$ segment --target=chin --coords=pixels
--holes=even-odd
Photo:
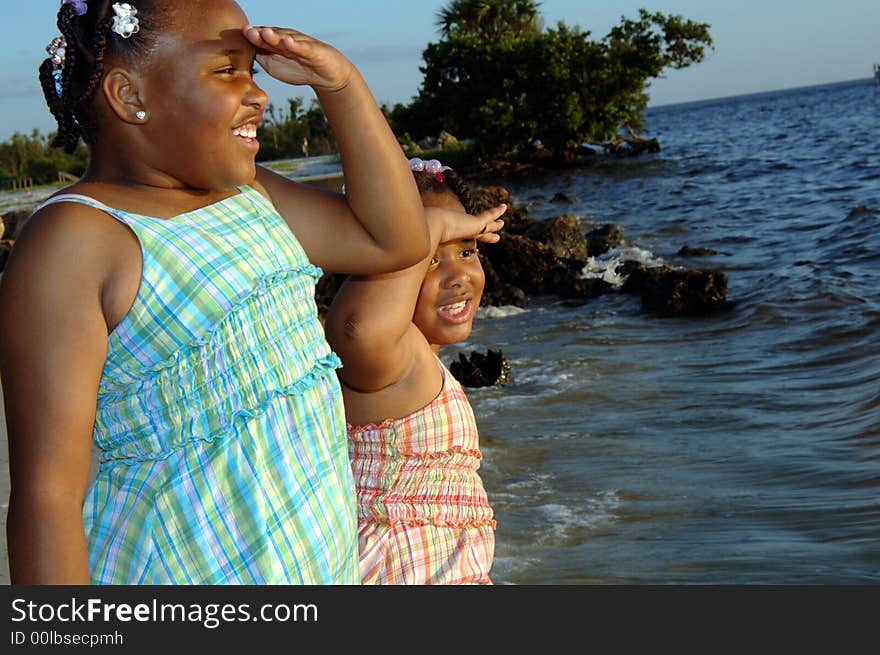
[[[249,167],[243,167],[228,177],[226,183],[226,187],[230,190],[243,185],[252,185],[256,177],[256,167],[254,164]]]
[[[439,346],[451,345],[457,343],[467,340],[470,336],[472,331],[472,324],[465,326],[457,326],[453,328],[440,328],[432,330],[428,332],[423,331],[429,343]]]

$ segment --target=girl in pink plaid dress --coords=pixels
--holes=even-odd
[[[494,553],[494,516],[478,473],[481,457],[473,411],[460,385],[436,356],[440,346],[468,338],[486,280],[477,253],[477,242],[498,242],[504,205],[474,216],[466,184],[450,169],[435,161],[410,160],[425,209],[432,242],[431,255],[413,267],[386,275],[349,278],[337,294],[325,320],[328,340],[344,361],[339,371],[348,422],[350,454],[357,492],[360,573],[362,584],[491,584],[489,574]]]

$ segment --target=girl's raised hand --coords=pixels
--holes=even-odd
[[[500,239],[499,231],[504,227],[504,221],[500,218],[507,211],[507,205],[502,204],[474,215],[446,210],[434,207],[428,207],[425,211],[438,212],[438,219],[442,221],[442,229],[440,239],[440,243],[470,238],[487,243],[497,243]]]
[[[269,75],[289,84],[312,86],[315,90],[336,91],[346,88],[355,68],[349,60],[333,47],[314,38],[293,29],[285,28],[246,25],[243,29],[243,35],[258,49],[256,60]]]

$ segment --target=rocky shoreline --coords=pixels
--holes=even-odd
[[[605,255],[622,244],[624,237],[622,227],[612,224],[594,225],[573,214],[564,214],[544,219],[529,218],[527,209],[514,204],[506,187],[491,186],[475,190],[473,196],[479,211],[506,202],[505,229],[501,241],[495,244],[481,244],[480,255],[487,281],[481,307],[508,306],[527,307],[535,297],[555,297],[574,304],[583,304],[604,294],[621,293],[637,297],[643,311],[663,316],[700,316],[728,308],[726,274],[718,270],[691,269],[677,265],[650,266],[641,261],[629,260],[622,256],[614,263],[613,277],[622,282],[614,284],[597,277],[585,277],[584,272],[590,260]],[[482,386],[503,382],[509,378],[509,369],[501,353],[491,351],[485,355],[474,352],[458,363],[463,385]],[[12,210],[0,218],[0,275],[3,270],[16,238],[33,208]],[[322,317],[345,276],[325,274],[318,282],[315,297]],[[690,259],[715,254],[712,250],[684,245],[677,253],[683,258]],[[336,190],[341,183],[341,176],[336,175],[304,182]]]
[[[481,306],[527,306],[534,296],[551,296],[581,304],[607,293],[623,293],[639,297],[643,310],[666,316],[699,316],[727,308],[727,275],[717,270],[697,270],[667,265],[651,267],[642,262],[622,260],[616,267],[616,275],[625,279],[619,287],[601,279],[583,277],[583,272],[589,260],[607,253],[623,242],[623,230],[615,224],[599,225],[583,224],[579,216],[568,214],[541,220],[528,218],[527,209],[514,205],[505,187],[493,186],[477,190],[473,195],[479,211],[505,202],[508,206],[502,240],[495,244],[481,244],[480,255],[486,275],[486,287]],[[319,280],[316,297],[321,315],[326,310],[345,276],[328,274]],[[688,258],[713,254],[711,250],[683,246],[679,253]]]
[[[496,244],[482,244],[480,251],[487,279],[487,290],[483,298],[482,306],[526,306],[531,296],[553,296],[572,301],[586,301],[604,294],[619,292],[639,297],[643,310],[665,315],[696,316],[727,308],[727,277],[723,272],[666,265],[651,268],[642,262],[622,260],[616,267],[616,274],[624,279],[623,285],[615,286],[601,279],[583,277],[583,272],[588,260],[605,254],[623,241],[623,230],[615,224],[591,225],[572,213],[540,220],[530,218],[526,209],[514,204],[507,189],[499,185],[475,190],[474,197],[479,211],[505,202],[508,206],[502,240]],[[0,273],[4,268],[13,245],[33,208],[13,210],[0,217]],[[320,309],[325,310],[342,280],[342,276],[326,275],[319,282],[316,297]],[[677,254],[688,259],[715,254],[712,250],[683,245]],[[342,182],[339,177],[307,181],[331,189]]]

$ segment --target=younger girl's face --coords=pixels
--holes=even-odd
[[[440,243],[422,283],[414,314],[413,321],[433,346],[449,345],[469,338],[485,284],[485,277],[477,252],[477,242],[473,239]],[[453,193],[427,193],[422,193],[423,205],[465,213],[465,209]]]

